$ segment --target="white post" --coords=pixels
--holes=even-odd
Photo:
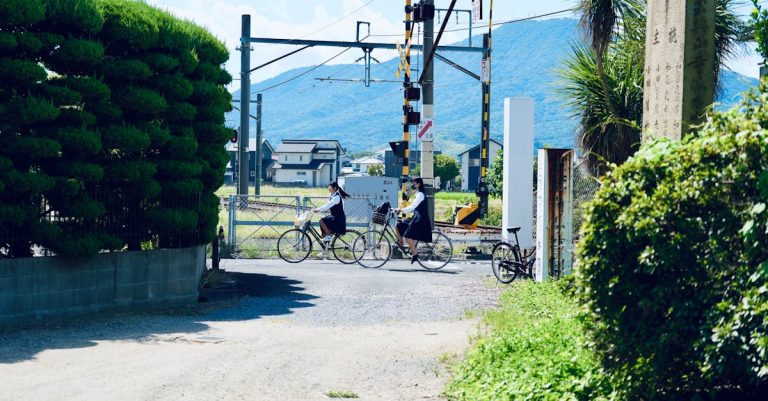
[[[549,261],[550,257],[549,246],[549,205],[550,201],[549,196],[549,168],[548,153],[546,149],[539,149],[538,154],[537,200],[537,211],[536,218],[537,228],[535,273],[537,281],[546,281],[549,270]]]
[[[504,162],[503,179],[502,234],[505,239],[509,239],[509,235],[506,231],[506,227],[520,226],[521,230],[518,234],[521,248],[525,249],[533,247],[533,165],[534,143],[534,100],[527,98],[506,98],[504,102],[504,141],[503,158]]]

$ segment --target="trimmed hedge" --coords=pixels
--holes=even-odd
[[[589,330],[603,364],[625,399],[759,399],[768,393],[768,233],[768,81],[763,81],[758,92],[747,95],[740,108],[713,114],[698,133],[681,142],[658,140],[645,144],[635,156],[606,176],[599,192],[591,204],[578,248],[579,264],[577,274],[581,300],[585,305]]]
[[[230,56],[222,43],[202,28],[141,2],[122,0],[4,0],[0,8],[0,168],[0,257],[30,257],[32,246],[40,246],[66,256],[84,256],[103,250],[138,249],[147,241],[163,247],[179,247],[208,242],[214,235],[218,206],[208,201],[220,183],[209,175],[223,175],[226,138],[215,133],[225,130],[223,116],[230,108],[231,95],[222,87],[232,79],[221,66]]]

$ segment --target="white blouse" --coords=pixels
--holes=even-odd
[[[335,192],[330,198],[328,202],[318,208],[317,207],[318,212],[324,212],[329,210],[334,206],[340,203],[341,201],[341,197],[338,192]]]
[[[403,213],[410,213],[414,212],[421,202],[425,201],[425,196],[423,192],[419,191],[416,194],[414,199],[412,203],[407,207],[403,209],[402,210]]]

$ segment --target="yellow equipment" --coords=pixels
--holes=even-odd
[[[480,218],[480,214],[479,205],[476,203],[470,203],[467,205],[458,205],[454,207],[454,226],[460,226],[466,229],[476,229],[478,226]]]

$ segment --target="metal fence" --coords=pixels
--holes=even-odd
[[[226,220],[226,232],[228,249],[232,257],[243,258],[278,258],[277,243],[280,236],[286,231],[294,228],[296,217],[303,212],[320,206],[327,201],[329,197],[312,197],[269,195],[232,195],[222,199],[222,209],[227,212],[220,216],[222,220]],[[362,231],[369,226],[372,213],[374,207],[368,197],[351,197],[344,200],[344,208],[347,219],[347,227]],[[319,229],[319,215],[313,219],[313,225]]]

